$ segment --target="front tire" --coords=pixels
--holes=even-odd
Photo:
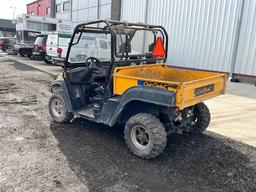
[[[49,112],[54,121],[60,123],[65,123],[70,122],[70,121],[73,117],[73,113],[68,112],[67,109],[64,99],[64,97],[62,93],[60,92],[56,92],[55,94],[54,92],[49,101],[48,107],[49,111]]]
[[[193,110],[194,116],[192,122],[192,124],[190,128],[190,133],[197,135],[202,134],[208,127],[210,123],[211,118],[210,116],[210,112],[207,106],[202,102],[200,103],[195,105],[194,108],[194,112]]]
[[[164,150],[166,146],[167,142],[167,134],[165,128],[158,118],[150,114],[146,113],[139,113],[139,114],[132,116],[127,122],[124,131],[125,142],[132,153],[141,158],[145,159],[149,159],[154,158],[160,155]]]

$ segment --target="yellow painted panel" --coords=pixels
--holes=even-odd
[[[114,94],[118,95],[122,95],[124,91],[125,92],[128,89],[132,87],[133,87],[137,86],[137,82],[138,80],[128,78],[116,77],[114,79]]]
[[[147,86],[157,88],[161,88],[176,92],[176,104],[178,109],[184,109],[184,108],[221,94],[224,94],[227,76],[224,74],[218,73],[189,70],[177,69],[168,68],[166,64],[153,64],[149,65],[141,65],[137,66],[117,67],[114,73],[114,94],[118,95],[122,95],[126,90],[132,87],[140,85],[143,86]],[[214,92],[206,93],[200,96],[195,96],[195,89],[213,84],[214,84]]]
[[[222,75],[224,76],[219,76],[212,78],[207,79],[203,79],[199,81],[192,82],[183,84],[182,89],[180,94],[182,98],[180,98],[180,103],[177,102],[177,106],[179,109],[183,109],[187,107],[191,106],[195,104],[206,100],[219,95],[224,94],[226,78],[226,75]],[[206,93],[202,95],[198,96],[195,96],[195,89],[198,88],[203,87],[208,85],[212,85],[213,83],[214,87],[214,91],[212,92]]]

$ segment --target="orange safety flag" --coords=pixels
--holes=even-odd
[[[158,37],[154,46],[152,53],[153,57],[156,58],[161,57],[159,58],[164,57],[165,57],[166,52],[165,54],[164,44],[163,41],[161,37]]]

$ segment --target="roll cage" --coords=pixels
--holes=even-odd
[[[85,23],[77,25],[72,36],[67,52],[66,59],[64,63],[64,72],[71,68],[82,67],[80,66],[85,66],[85,63],[70,63],[69,60],[70,51],[72,46],[78,43],[83,33],[108,34],[111,36],[111,56],[110,61],[106,62],[101,62],[109,65],[109,69],[107,73],[107,85],[111,80],[112,75],[114,66],[122,66],[129,65],[133,62],[138,63],[145,63],[149,64],[152,63],[156,63],[157,61],[161,61],[165,62],[167,58],[168,48],[168,36],[167,32],[164,27],[156,25],[151,25],[140,23],[135,23],[125,22],[113,20],[100,20],[91,22]],[[163,46],[164,44],[165,53],[164,57],[153,58],[152,53],[151,55],[143,54],[132,54],[134,55],[129,54],[129,49],[130,43],[135,34],[138,30],[145,31],[149,31],[153,32],[154,36],[154,44],[156,41],[156,35],[161,34],[162,38]],[[117,52],[117,36],[121,34],[125,36],[125,41],[122,48],[124,50],[120,56]],[[79,34],[78,38],[76,42],[74,42],[75,36]],[[143,40],[145,42],[145,36]]]

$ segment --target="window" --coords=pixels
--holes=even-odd
[[[108,49],[108,45],[107,41],[100,40],[100,48],[103,49]]]
[[[48,7],[46,9],[46,15],[50,15],[51,13],[51,9],[52,8]]]
[[[34,43],[35,45],[46,44],[47,39],[47,35],[41,35],[37,36],[37,37]]]
[[[71,35],[67,34],[59,34],[59,46],[64,47],[68,47],[71,39]]]
[[[18,17],[17,21],[18,19],[18,23],[23,23],[23,18],[22,17]]]
[[[61,4],[57,4],[56,7],[56,12],[61,12]]]
[[[27,22],[27,29],[31,30],[40,31],[41,31],[41,23],[40,22],[28,21]]]
[[[51,24],[43,23],[42,26],[42,31],[56,31],[56,24]]]
[[[111,51],[108,47],[108,43],[110,40],[110,34],[106,34],[106,36],[103,41],[103,39],[101,34],[90,33],[82,32],[82,35],[81,33],[77,33],[74,38],[73,43],[72,41],[73,45],[71,47],[68,60],[71,63],[84,63],[88,57],[95,57],[99,59],[101,61],[110,61],[111,55]]]
[[[70,8],[70,2],[68,1],[66,2],[64,2],[63,5],[63,11],[68,11]]]

